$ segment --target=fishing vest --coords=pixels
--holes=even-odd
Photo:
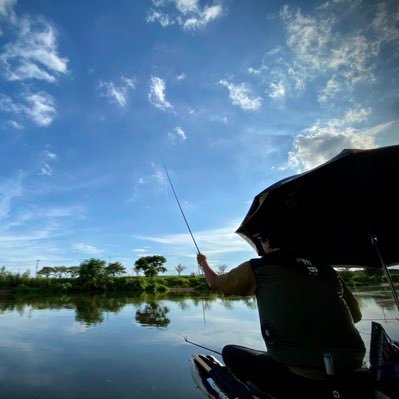
[[[321,266],[314,264],[310,260],[287,253],[281,250],[277,250],[259,259],[252,259],[250,263],[257,283],[257,290],[256,294],[262,334],[269,353],[272,358],[289,366],[296,366],[316,368],[324,371],[323,353],[331,353],[336,370],[349,371],[361,367],[365,352],[365,346],[359,334],[354,325],[349,309],[342,296],[342,286],[334,269],[329,266]]]

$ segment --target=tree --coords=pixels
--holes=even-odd
[[[81,263],[79,267],[79,279],[80,283],[88,288],[100,288],[105,285],[108,279],[108,276],[105,269],[106,262],[103,260],[92,258]]]
[[[112,276],[113,276],[126,273],[126,268],[119,262],[112,262],[114,263],[110,263],[105,269],[106,273]]]
[[[39,271],[37,273],[38,275],[43,276],[47,278],[53,273],[55,273],[55,269],[52,267],[44,267]]]
[[[145,277],[153,277],[162,272],[166,272],[168,270],[162,265],[166,262],[166,258],[158,255],[152,256],[147,256],[139,258],[135,263],[134,269],[136,273],[143,270]]]
[[[78,277],[79,275],[80,268],[77,266],[72,266],[67,268],[67,272],[70,276],[72,278]]]
[[[223,264],[221,265],[219,265],[218,268],[218,274],[222,274],[225,273],[228,267],[227,265]]]
[[[178,273],[179,277],[181,273],[181,272],[187,268],[184,265],[178,264],[175,268]]]
[[[68,270],[66,266],[59,266],[54,268],[58,278],[62,278],[65,273],[67,273]]]

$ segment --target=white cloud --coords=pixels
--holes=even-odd
[[[220,80],[219,84],[226,87],[229,91],[229,97],[234,105],[238,105],[244,110],[256,110],[260,108],[262,103],[262,97],[251,97],[249,88],[247,84],[243,83],[236,85],[225,80]]]
[[[88,244],[82,243],[78,243],[73,245],[73,249],[76,251],[80,252],[87,255],[98,255],[102,253],[104,251],[93,246]]]
[[[118,86],[112,82],[107,82],[99,81],[99,88],[102,90],[101,95],[108,98],[110,102],[118,105],[123,108],[127,107],[128,94],[129,90],[133,90],[135,87],[135,78],[129,78],[122,76],[121,81],[122,79],[122,83]]]
[[[42,91],[35,93],[25,93],[25,97],[24,99],[25,103],[15,102],[9,97],[4,95],[0,95],[0,111],[12,113],[18,115],[23,114],[39,126],[47,126],[51,124],[56,115],[56,111],[53,97],[47,93]]]
[[[24,126],[17,122],[13,120],[9,120],[7,123],[8,126],[10,126],[15,129],[20,130],[24,128]]]
[[[185,131],[180,127],[178,125],[174,130],[173,132],[168,133],[168,137],[170,138],[173,143],[177,140],[181,141],[185,141],[187,138]]]
[[[186,74],[184,73],[180,73],[182,74],[177,75],[177,77],[176,77],[178,81],[186,79]]]
[[[46,150],[43,154],[42,158],[43,158],[41,163],[39,175],[52,176],[53,174],[53,170],[50,164],[50,162],[56,159],[57,159],[57,155]]]
[[[4,50],[0,55],[0,59],[2,66],[2,73],[9,81],[20,81],[30,79],[44,80],[50,82],[55,82],[60,74],[64,74],[68,72],[67,67],[68,59],[60,57],[57,50],[57,33],[54,27],[49,24],[44,18],[39,19],[35,21],[26,16],[16,20],[15,25],[17,36],[16,40],[8,43],[4,46]]]
[[[151,176],[151,179],[154,180],[159,184],[163,185],[167,184],[167,177],[163,169],[156,165],[155,163],[151,163],[151,166],[153,170],[153,172]]]
[[[372,26],[378,35],[378,46],[385,42],[393,42],[399,40],[399,29],[398,25],[399,19],[399,8],[395,7],[395,3],[394,1],[392,9],[389,9],[389,3],[380,3],[376,5],[377,11],[375,16],[372,22]]]
[[[9,180],[4,180],[0,181],[0,220],[8,218],[11,208],[11,204],[14,198],[18,197],[22,195],[23,190],[21,182],[21,175],[17,179]]]
[[[239,223],[216,229],[203,231],[192,231],[196,241],[200,247],[202,252],[208,255],[213,256],[228,254],[247,252],[251,252],[251,248],[235,231],[238,226]],[[191,256],[196,252],[194,246],[192,239],[189,233],[182,233],[180,234],[170,234],[158,236],[138,236],[137,238],[147,241],[165,245],[172,247],[175,253],[181,252],[180,253],[185,256]]]
[[[39,93],[29,94],[25,97],[28,105],[25,109],[26,114],[31,118],[33,122],[40,126],[49,126],[52,122],[56,115],[56,111],[53,97],[47,93],[43,92],[37,92]]]
[[[156,9],[150,9],[147,15],[147,22],[158,22],[162,27],[166,27],[177,24],[183,28],[183,30],[195,30],[203,28],[211,22],[220,17],[223,13],[223,9],[221,3],[217,4],[201,6],[199,0],[172,0],[167,2],[163,1],[153,1],[153,4]],[[174,8],[170,6],[174,4]],[[163,11],[159,11],[161,7]]]
[[[277,99],[285,97],[286,93],[286,87],[284,82],[283,81],[279,81],[277,82],[273,82],[270,84],[269,91],[269,97],[274,98],[272,99]]]
[[[0,18],[9,19],[12,23],[15,19],[15,14],[13,9],[17,2],[17,0],[0,0]],[[0,31],[0,36],[1,34],[1,29]]]
[[[377,135],[385,131],[389,126],[389,124],[380,125],[371,129],[358,130],[352,127],[343,125],[350,123],[352,119],[359,121],[363,120],[366,110],[359,110],[356,115],[356,112],[348,111],[343,120],[331,120],[324,123],[318,122],[312,126],[306,129],[296,136],[293,142],[293,151],[289,152],[288,161],[288,166],[301,172],[311,169],[327,161],[344,149],[349,148],[365,149],[377,147],[376,139]]]
[[[156,76],[152,76],[151,79],[150,92],[148,95],[149,101],[156,107],[162,110],[172,109],[174,107],[167,101],[165,93],[166,87],[164,80]]]

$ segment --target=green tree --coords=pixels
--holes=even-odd
[[[84,287],[97,289],[98,288],[103,288],[108,280],[108,276],[105,269],[106,267],[106,262],[103,260],[92,258],[81,263],[79,267],[79,281]]]
[[[80,268],[77,266],[72,266],[67,268],[67,272],[66,273],[70,275],[70,277],[74,278],[79,276]]]
[[[179,277],[181,273],[181,272],[187,268],[184,265],[178,264],[175,268],[178,273]]]
[[[59,266],[54,268],[56,272],[58,278],[62,278],[65,273],[67,273],[68,268],[64,266]]]
[[[126,268],[119,262],[112,262],[114,263],[110,263],[105,269],[107,274],[113,276],[122,274],[126,273]]]
[[[53,273],[55,273],[55,269],[52,267],[44,267],[36,273],[39,275],[48,278]]]
[[[136,273],[143,270],[144,275],[152,278],[160,273],[168,271],[163,265],[166,261],[165,257],[157,255],[152,256],[147,256],[139,258],[135,263],[134,269]]]

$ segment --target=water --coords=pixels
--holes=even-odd
[[[205,350],[186,343],[184,338],[219,351],[228,342],[260,349],[265,349],[259,332],[256,304],[254,298],[224,298],[216,296],[198,296],[193,298],[174,295],[160,297],[148,296],[135,297],[75,296],[16,299],[3,295],[0,300],[0,398],[15,399],[39,398],[46,399],[82,398],[86,399],[169,398],[202,398],[194,386],[189,369],[189,359],[193,353],[210,353]],[[361,304],[364,319],[377,319],[394,339],[399,339],[399,322],[395,305],[388,292],[359,292],[355,293]],[[367,344],[370,338],[370,320],[362,320],[357,326]]]

